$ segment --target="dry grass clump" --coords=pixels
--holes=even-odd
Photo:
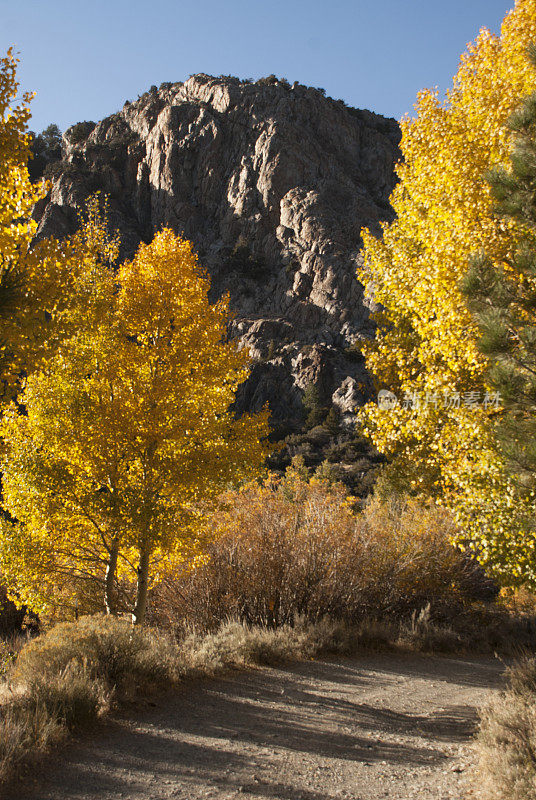
[[[176,659],[174,647],[167,638],[147,628],[134,628],[127,619],[97,615],[81,618],[78,622],[59,623],[45,635],[32,640],[22,650],[16,662],[12,676],[18,684],[32,684],[37,676],[49,677],[60,674],[72,664],[85,667],[91,679],[102,680],[118,700],[127,699],[137,693],[168,685],[176,679]]]
[[[427,608],[407,623],[365,619],[358,626],[326,618],[311,624],[301,617],[293,626],[285,625],[270,628],[251,626],[237,620],[224,623],[215,631],[207,634],[191,633],[181,641],[178,655],[181,673],[185,675],[212,675],[223,670],[258,665],[272,665],[312,658],[322,655],[351,655],[360,652],[381,651],[458,652],[460,648],[460,637],[450,628],[432,623],[427,617]]]
[[[55,719],[47,708],[43,706],[35,707],[26,707],[22,701],[0,705],[0,781],[4,782],[11,777],[18,767],[22,764],[26,765],[33,761],[46,751],[52,744],[59,741],[65,736],[66,730],[59,720]]]
[[[112,704],[160,687],[168,686],[178,678],[180,669],[174,644],[148,630],[133,629],[127,620],[96,616],[83,618],[75,623],[63,623],[24,646],[14,664],[8,666],[0,699],[0,780],[6,780],[22,763],[26,765],[74,729],[97,719],[107,712]]]
[[[402,621],[399,628],[398,634],[395,640],[398,647],[415,652],[440,652],[447,653],[462,652],[467,647],[467,642],[462,635],[451,627],[433,622],[431,618],[431,608],[429,603],[419,613],[413,612],[409,621]]]
[[[291,470],[283,480],[245,487],[242,491],[227,493],[207,523],[211,541],[204,563],[186,564],[183,570],[163,583],[153,595],[154,620],[175,630],[192,625],[203,632],[213,630],[230,616],[251,625],[270,626],[292,625],[299,615],[313,623],[327,616],[358,625],[365,617],[408,617],[430,603],[434,614],[457,607],[469,598],[493,594],[493,589],[477,565],[449,544],[454,525],[446,510],[433,506],[423,506],[408,498],[370,501],[362,512],[357,512],[342,487],[319,480],[307,481]]]
[[[486,800],[536,800],[536,657],[526,657],[508,671],[508,688],[489,703],[482,713],[481,725],[476,745],[479,759],[477,772],[480,796]]]
[[[360,627],[353,627],[343,622],[324,619],[310,624],[303,618],[297,620],[294,626],[284,625],[274,628],[250,626],[243,622],[232,620],[222,624],[216,631],[206,634],[191,633],[184,638],[180,645],[179,656],[183,675],[212,675],[223,670],[258,665],[276,665],[315,657],[324,654],[343,654],[348,655],[367,649],[393,649],[398,632],[394,628],[371,621],[364,621]]]
[[[113,693],[103,680],[94,679],[87,667],[73,662],[56,674],[48,672],[40,675],[36,672],[25,686],[14,684],[4,696],[0,705],[0,781],[9,778],[20,764],[27,764],[47,750],[50,746],[63,738],[69,731],[95,720],[108,710]]]
[[[314,649],[308,639],[307,631],[283,626],[276,629],[252,628],[238,621],[229,621],[214,632],[206,635],[191,633],[181,642],[180,657],[186,674],[214,674],[224,669],[254,665],[265,665],[283,663],[309,657],[314,654]]]

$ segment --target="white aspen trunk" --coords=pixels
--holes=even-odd
[[[116,601],[114,585],[116,574],[119,550],[119,539],[114,537],[111,546],[105,574],[105,584],[104,599],[106,614],[110,615],[116,613]]]

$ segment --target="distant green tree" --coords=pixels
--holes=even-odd
[[[303,398],[303,403],[306,413],[305,425],[308,430],[322,424],[326,417],[328,411],[317,383],[310,382],[305,388]]]
[[[48,165],[61,159],[62,153],[62,136],[61,131],[56,124],[51,124],[39,134],[30,133],[31,138],[30,147],[32,157],[29,162],[28,168],[30,179],[34,182],[43,176],[45,170]]]
[[[341,425],[340,426],[341,418],[340,411],[336,406],[332,405],[323,423],[324,428],[332,435],[335,436],[340,433]]]

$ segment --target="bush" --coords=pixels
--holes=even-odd
[[[96,126],[96,123],[92,121],[83,121],[75,124],[66,130],[64,136],[71,145],[75,145],[85,141]]]
[[[295,457],[302,456],[307,469],[313,471],[326,461],[336,465],[337,480],[345,485],[350,494],[362,499],[370,495],[378,476],[379,469],[384,459],[367,440],[360,437],[351,427],[340,426],[336,429],[338,411],[333,406],[327,413],[327,407],[320,405],[321,412],[311,409],[311,423],[321,422],[310,429],[305,421],[308,411],[304,406],[304,423],[299,433],[296,429],[285,432],[274,429],[271,439],[280,442],[282,448],[270,456],[267,463],[270,469],[282,473],[292,462]],[[294,429],[299,424],[296,419]]]
[[[239,272],[246,277],[257,279],[263,277],[266,273],[266,266],[265,261],[261,258],[252,254],[249,244],[248,244],[240,238],[230,253],[227,263],[228,268]]]
[[[158,688],[169,687],[184,669],[177,656],[176,644],[147,629],[134,629],[128,620],[98,616],[83,618],[75,623],[62,623],[23,647],[15,663],[8,647],[0,658],[0,668],[4,659],[5,676],[11,691],[3,693],[0,705],[0,780],[6,780],[20,765],[29,763],[72,730],[96,720],[108,711],[111,705]]]
[[[149,629],[132,627],[131,623],[125,619],[95,615],[81,618],[78,622],[58,624],[45,635],[37,638],[25,646],[18,657],[14,671],[14,678],[18,683],[33,685],[36,680],[47,680],[62,673],[73,665],[87,670],[92,679],[100,680],[120,699],[126,698],[149,689],[167,685],[176,678],[176,666],[174,649],[170,642]]]
[[[282,481],[271,480],[263,486],[251,485],[240,491],[227,494],[207,523],[211,540],[205,560],[200,565],[186,564],[180,573],[162,583],[153,597],[155,619],[174,629],[193,624],[198,630],[209,631],[231,617],[251,625],[271,626],[292,625],[298,616],[314,623],[326,616],[355,625],[369,616],[406,618],[430,603],[433,611],[447,616],[473,593],[486,578],[475,564],[449,544],[455,526],[446,511],[433,506],[422,506],[411,500],[370,501],[362,513],[357,513],[342,487],[323,480],[306,480],[292,469]]]
[[[30,686],[30,691],[19,703],[25,713],[30,712],[34,718],[43,708],[55,722],[71,730],[96,719],[108,708],[112,695],[112,689],[102,680],[96,679],[92,672],[87,666],[72,662],[61,671],[55,674],[35,675]]]
[[[508,689],[492,700],[482,714],[481,726],[477,740],[478,763],[477,776],[483,797],[487,800],[536,800],[536,657],[527,657],[508,671]]]

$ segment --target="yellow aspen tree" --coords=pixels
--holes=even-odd
[[[378,338],[365,346],[368,364],[380,387],[394,392],[399,404],[367,404],[361,414],[362,425],[379,449],[392,460],[391,471],[415,492],[453,500],[474,473],[491,478],[498,488],[504,483],[500,466],[489,448],[490,416],[496,411],[490,397],[486,404],[485,361],[477,346],[478,333],[460,292],[460,281],[467,270],[470,256],[482,248],[497,264],[509,257],[515,237],[515,223],[495,218],[485,172],[496,165],[507,163],[512,138],[507,122],[522,98],[536,88],[535,74],[526,55],[527,46],[536,39],[536,6],[532,0],[518,0],[513,10],[505,17],[499,37],[483,29],[464,55],[445,102],[441,102],[435,90],[419,93],[415,117],[402,120],[402,160],[397,169],[400,180],[390,199],[398,218],[384,228],[381,242],[365,231],[365,266],[360,276],[380,305]]]
[[[520,0],[506,18],[499,38],[484,30],[462,58],[459,71],[444,104],[433,90],[419,93],[416,118],[402,120],[402,160],[397,169],[400,181],[390,197],[398,219],[383,228],[383,241],[365,232],[365,268],[360,275],[383,308],[377,316],[380,327],[375,341],[366,347],[369,365],[381,387],[393,390],[399,397],[430,394],[425,408],[366,406],[363,416],[367,429],[383,452],[403,458],[416,487],[434,488],[429,478],[443,479],[445,461],[458,458],[459,449],[479,434],[480,418],[461,403],[445,409],[442,394],[482,389],[483,359],[476,346],[477,333],[458,286],[473,253],[482,248],[499,260],[512,249],[511,227],[493,217],[489,187],[484,178],[485,170],[508,161],[510,134],[506,123],[522,97],[534,88],[536,80],[524,51],[536,37],[536,4]],[[438,392],[438,409],[432,400]],[[470,435],[457,434],[460,428]]]
[[[377,338],[365,346],[368,365],[380,387],[396,394],[399,403],[368,403],[360,414],[364,428],[379,449],[391,459],[390,474],[417,493],[438,498],[459,511],[465,532],[477,533],[479,554],[486,563],[498,565],[505,581],[516,572],[526,574],[528,551],[522,568],[518,557],[525,534],[506,506],[515,506],[504,470],[490,444],[490,419],[497,411],[495,400],[487,391],[484,375],[486,363],[477,346],[478,332],[459,288],[472,254],[484,249],[494,263],[501,264],[511,255],[516,236],[516,223],[494,216],[489,186],[485,179],[486,170],[507,163],[512,141],[508,120],[523,98],[536,88],[536,76],[525,52],[536,37],[536,5],[533,0],[517,0],[514,9],[505,17],[499,37],[484,29],[464,54],[444,103],[433,90],[419,92],[415,117],[402,119],[402,160],[397,168],[399,181],[390,199],[398,218],[384,227],[382,241],[365,232],[365,266],[359,275],[379,305]],[[483,529],[481,501],[492,498]],[[517,526],[517,547],[510,547],[506,539]],[[494,517],[501,534],[489,539]],[[505,558],[509,547],[515,557]],[[514,523],[508,534],[508,517]]]
[[[43,185],[35,186],[30,183],[27,165],[30,154],[29,139],[27,133],[27,123],[30,117],[29,103],[32,97],[30,93],[23,94],[19,103],[15,104],[19,85],[16,79],[17,60],[10,48],[6,56],[0,59],[0,320],[4,323],[6,318],[13,315],[15,307],[25,302],[24,294],[29,262],[34,262],[31,253],[31,244],[37,227],[30,217],[34,204],[43,197],[46,191]],[[0,340],[0,366],[2,370],[0,377],[4,384],[4,395],[13,379],[13,344],[4,324]]]
[[[18,61],[11,50],[0,61],[0,381],[0,399],[9,400],[22,388],[25,376],[37,366],[42,358],[49,357],[60,340],[76,327],[87,311],[87,293],[95,272],[102,263],[112,264],[118,257],[118,240],[107,233],[106,204],[94,195],[81,213],[81,226],[77,233],[62,242],[50,239],[35,243],[36,224],[32,219],[33,205],[45,196],[48,187],[43,181],[38,185],[31,185],[27,167],[31,154],[27,132],[31,94],[25,92],[18,105],[14,105],[18,89],[16,74]]]
[[[16,100],[19,86],[16,76],[18,62],[11,48],[5,57],[0,59],[0,375],[0,401],[7,402],[21,391],[26,376],[36,369],[42,359],[53,353],[60,340],[76,327],[88,312],[86,283],[91,282],[94,269],[105,262],[113,262],[117,256],[117,242],[107,234],[96,198],[90,202],[80,231],[63,244],[51,239],[35,244],[36,223],[31,219],[34,204],[45,196],[47,188],[44,182],[32,186],[27,167],[31,154],[27,126],[30,115],[29,104],[33,95],[26,93]],[[6,526],[12,547],[20,550],[25,540],[17,538],[15,527]],[[34,563],[46,560],[46,550],[24,553]]]
[[[25,299],[16,298],[10,314],[4,321],[4,330],[8,329],[9,341],[17,347],[12,351],[11,366],[23,369],[26,378],[57,355],[60,347],[78,331],[113,323],[113,301],[116,285],[113,267],[118,257],[119,239],[109,235],[106,205],[94,194],[80,214],[80,227],[77,233],[61,244],[54,241],[45,242],[38,250],[42,260],[31,257],[26,264]],[[14,599],[37,611],[81,603],[83,608],[91,608],[95,602],[95,589],[87,584],[96,581],[95,563],[109,563],[102,558],[108,544],[78,535],[74,529],[62,539],[60,526],[53,535],[50,527],[40,538],[36,538],[35,530],[25,524],[23,514],[13,523],[2,521],[0,537],[0,566],[8,583],[12,586]],[[34,479],[38,480],[41,469],[41,479],[53,483],[53,478],[42,471],[47,465],[38,461],[33,461]],[[28,468],[39,441],[30,437],[24,457]],[[25,384],[15,375],[10,391],[20,393]],[[34,575],[34,590],[19,577],[25,575]]]
[[[112,281],[95,281],[108,312],[94,315],[94,321],[60,343],[56,354],[29,377],[22,399],[27,415],[11,407],[1,427],[6,446],[3,460],[5,507],[20,523],[17,536],[8,525],[0,551],[9,588],[31,607],[44,609],[51,601],[48,593],[58,591],[65,602],[65,576],[102,585],[108,611],[118,603],[112,594],[116,575],[137,579],[132,619],[138,624],[144,622],[149,585],[167,565],[201,547],[195,521],[196,507],[220,490],[257,474],[267,452],[268,412],[236,418],[230,409],[238,385],[248,376],[249,354],[225,337],[229,312],[226,298],[212,305],[208,300],[209,280],[199,266],[190,244],[165,229],[148,245],[141,245],[135,259],[122,265]]]
[[[7,55],[0,59],[0,260],[0,286],[4,286],[10,276],[17,278],[20,266],[28,250],[35,231],[35,224],[31,220],[31,212],[34,204],[45,195],[42,186],[33,186],[30,181],[27,166],[30,155],[29,139],[27,133],[27,123],[30,117],[29,103],[32,98],[31,93],[24,93],[19,105],[13,105],[19,85],[16,79],[16,68],[18,62],[10,48]]]

